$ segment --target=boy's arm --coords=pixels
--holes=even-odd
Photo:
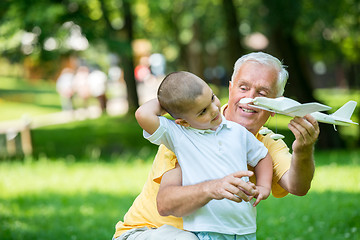
[[[265,200],[270,195],[273,171],[272,161],[271,157],[268,152],[268,154],[263,159],[259,161],[254,170],[256,178],[256,187],[259,193],[256,197],[256,201],[253,205],[254,207],[258,205],[258,204],[261,200]]]
[[[158,128],[160,124],[160,121],[158,117],[166,113],[166,112],[160,105],[157,99],[152,99],[140,106],[135,113],[135,116],[137,121],[141,128],[150,134],[153,134]]]

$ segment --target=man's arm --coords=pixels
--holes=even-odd
[[[152,99],[140,106],[135,113],[136,120],[137,120],[142,129],[143,129],[150,134],[153,134],[158,128],[160,124],[160,122],[158,116],[160,116],[166,113],[165,111],[160,105],[157,99]]]
[[[162,178],[159,191],[157,197],[157,205],[158,211],[161,216],[166,216],[171,215],[181,217],[188,215],[206,204],[213,199],[217,199],[218,200],[226,198],[236,202],[249,201],[249,196],[245,194],[242,190],[246,191],[249,194],[255,194],[254,186],[243,181],[240,177],[253,175],[252,171],[240,171],[227,176],[223,178],[204,182],[198,184],[186,186],[182,186],[182,175],[180,167],[178,163],[175,168],[165,173]]]
[[[290,168],[282,177],[279,181],[279,184],[286,190],[290,193],[296,195],[301,196],[306,195],[309,190],[311,186],[311,182],[313,178],[315,169],[314,159],[313,155],[314,151],[314,146],[320,132],[318,124],[316,120],[310,115],[306,115],[306,116],[302,118],[296,117],[290,122],[288,126],[295,136],[295,140],[292,146],[293,151],[292,155],[292,159]]]
[[[273,171],[272,160],[270,155],[269,153],[264,157],[266,158],[261,159],[255,167],[254,169],[256,178],[256,187],[259,193],[256,197],[256,201],[253,205],[254,207],[257,206],[260,201],[263,200],[267,199],[270,194],[271,190],[272,179]]]

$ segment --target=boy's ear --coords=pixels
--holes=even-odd
[[[175,123],[185,127],[190,127],[190,125],[186,120],[179,118],[175,120]]]

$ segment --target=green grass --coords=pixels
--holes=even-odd
[[[150,163],[137,161],[130,164],[121,162],[103,163],[70,163],[62,161],[50,161],[45,158],[39,161],[15,162],[4,162],[0,164],[0,239],[77,239],[111,239],[115,224],[125,213],[140,190],[147,175]]]
[[[28,159],[24,161],[6,161],[0,163],[0,239],[14,240],[21,239],[79,239],[110,239],[113,233],[116,222],[122,219],[134,199],[141,190],[151,165],[152,154],[147,157],[130,162],[120,159],[106,162],[102,161],[94,162],[74,162],[62,160],[51,160],[44,157],[37,160]],[[360,210],[358,206],[360,194],[360,151],[349,152],[343,151],[328,151],[316,153],[317,166],[312,188],[306,196],[302,197],[290,196],[280,199],[271,197],[258,206],[258,239],[340,239],[360,239]]]
[[[134,116],[124,116],[114,117],[105,115],[96,119],[89,119],[82,121],[78,121],[33,129],[31,133],[33,149],[33,158],[38,159],[44,157],[55,160],[78,161],[101,161],[99,160],[109,161],[118,159],[120,155],[123,161],[129,161],[156,153],[157,147],[142,137],[142,130],[134,119]],[[0,135],[0,159],[6,159],[5,139],[5,135]],[[16,136],[17,153],[14,158],[23,159],[20,140],[21,136]]]
[[[307,195],[302,197],[298,197],[291,195],[281,199],[277,199],[272,197],[265,201],[261,202],[258,208],[258,239],[305,239],[359,239],[360,235],[360,209],[358,205],[360,197],[360,150],[348,152],[344,151],[329,151],[316,153],[316,169],[314,178],[311,189]]]
[[[114,226],[124,215],[143,186],[157,148],[142,138],[141,130],[132,116],[112,117],[104,116],[100,118],[40,128],[32,130],[32,138],[35,156],[23,158],[20,151],[14,160],[4,157],[5,136],[0,135],[0,239],[12,240],[29,239],[110,239],[114,232]],[[258,239],[360,239],[360,209],[358,205],[360,197],[360,150],[316,151],[316,172],[311,191],[304,197],[288,196],[281,199],[270,198],[259,205],[258,212]],[[0,78],[0,121],[20,118],[25,112],[31,116],[60,111],[60,103],[53,84],[44,82],[30,83],[18,79]],[[336,109],[350,98],[359,102],[359,92],[321,90],[317,92],[318,96],[332,102],[323,101]],[[279,118],[271,120],[269,124],[274,130],[277,126],[280,133],[285,133],[287,141],[292,142],[291,132],[285,130],[288,119]],[[356,136],[358,129],[352,129],[347,137]],[[337,101],[332,101],[328,96],[336,97]],[[17,146],[21,141],[17,136]]]
[[[31,117],[61,111],[60,99],[56,91],[55,84],[56,83],[42,80],[38,80],[34,82],[24,80],[24,79],[5,77],[0,77],[0,106],[2,113],[0,116],[0,121],[15,120],[20,118],[26,114]]]
[[[75,122],[59,125],[40,128],[32,130],[32,135],[34,146],[34,156],[37,157],[44,155],[50,158],[58,158],[82,160],[98,160],[99,158],[106,159],[117,159],[121,154],[123,159],[126,154],[130,159],[134,156],[143,156],[156,151],[156,146],[150,143],[142,137],[142,130],[137,123],[133,116],[128,116],[116,117],[104,116],[97,119],[91,119],[79,122]]]

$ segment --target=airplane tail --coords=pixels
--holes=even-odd
[[[344,119],[346,119],[350,120],[351,117],[356,107],[357,103],[356,101],[349,101],[340,108],[335,112],[332,115],[332,116]]]

